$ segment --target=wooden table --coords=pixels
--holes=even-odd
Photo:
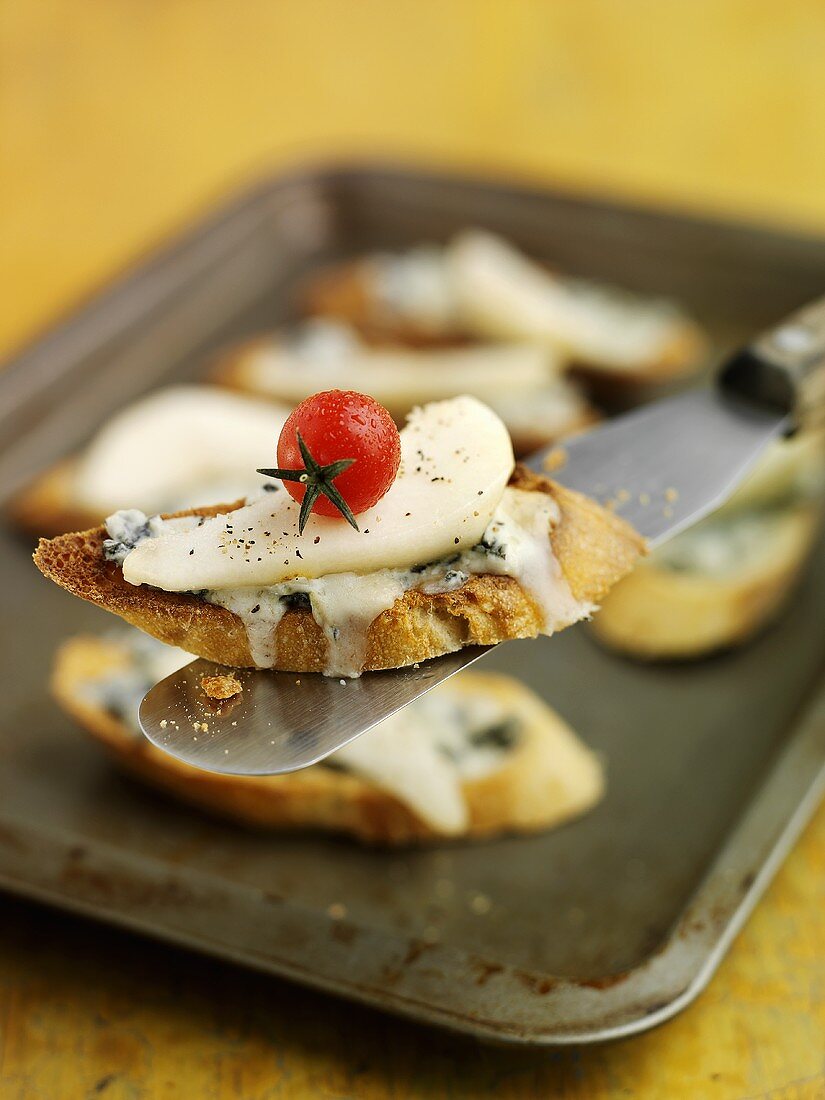
[[[0,252],[4,276],[0,350],[10,350],[143,249],[205,207],[212,198],[267,167],[335,154],[376,153],[487,171],[825,229],[825,8],[816,0],[637,0],[391,0],[211,0],[82,0],[7,0],[0,8]],[[273,981],[7,899],[0,899],[0,1096],[15,1100],[272,1097],[545,1096],[804,1100],[825,1096],[825,809],[808,830],[706,993],[677,1019],[646,1036],[597,1048],[541,1054],[484,1049]]]

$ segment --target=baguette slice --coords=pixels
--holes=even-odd
[[[639,309],[650,310],[652,301],[583,281],[574,292],[569,280],[539,263],[529,259],[502,239],[473,229],[455,237],[440,254],[443,301],[441,310],[420,309],[420,302],[406,309],[382,288],[382,256],[369,255],[323,270],[307,283],[300,298],[301,308],[310,315],[329,318],[353,326],[365,341],[380,344],[396,343],[417,347],[444,347],[484,341],[518,340],[549,347],[566,357],[570,368],[598,400],[627,404],[637,394],[648,396],[698,371],[708,343],[699,326],[673,308],[666,338],[636,357],[611,357],[612,341],[604,339],[602,351],[588,350],[588,336],[603,310],[598,301],[615,301],[613,327],[621,336],[623,309],[630,325]],[[534,299],[546,294],[550,313],[567,308],[567,316],[583,294],[592,300],[596,314],[580,326],[582,340],[564,341]],[[397,261],[416,264],[423,256],[428,267],[439,270],[438,249],[431,247],[400,254]],[[526,281],[528,304],[523,301]],[[562,306],[565,298],[571,299],[569,307]]]
[[[623,654],[646,660],[691,659],[744,643],[777,616],[795,585],[818,531],[820,508],[815,503],[756,513],[741,513],[714,518],[673,541],[667,549],[669,555],[677,554],[685,539],[714,539],[710,551],[730,560],[727,567],[675,562],[669,566],[657,553],[613,589],[590,628],[600,641]]]
[[[399,343],[378,352],[363,341],[356,348],[338,360],[302,361],[277,332],[230,346],[216,359],[210,380],[235,391],[295,404],[317,391],[337,384],[370,394],[388,409],[400,426],[414,406],[468,393],[484,401],[502,418],[511,436],[515,453],[520,456],[586,429],[601,420],[601,414],[574,382],[549,368],[542,369],[542,350],[523,344],[478,344],[457,348],[412,348]],[[327,327],[337,328],[337,321]]]
[[[113,613],[164,642],[229,667],[255,667],[243,623],[235,614],[196,595],[128,584],[118,566],[103,557],[104,527],[41,541],[33,557],[40,572],[66,590]],[[486,574],[473,576],[455,591],[433,594],[412,588],[372,622],[369,629],[363,671],[402,667],[475,644],[492,644],[510,639],[537,636],[543,619],[533,598],[511,577]],[[509,484],[524,490],[547,493],[557,501],[562,518],[550,535],[553,551],[575,600],[596,605],[613,585],[632,568],[644,548],[644,540],[623,521],[588,498],[517,466]],[[308,609],[287,610],[277,627],[278,669],[300,672],[324,671],[328,641]],[[240,501],[229,507],[220,506],[178,514],[212,515],[239,507]]]
[[[50,686],[61,707],[98,741],[125,770],[187,803],[251,827],[270,830],[305,829],[342,833],[375,845],[401,845],[456,837],[477,838],[547,829],[589,810],[600,798],[604,787],[600,764],[559,717],[532,692],[507,676],[466,672],[437,690],[495,699],[518,724],[519,739],[496,769],[463,781],[462,792],[469,812],[466,828],[459,834],[440,831],[397,797],[356,774],[321,765],[283,776],[236,777],[203,772],[163,753],[95,699],[89,688],[112,674],[128,668],[131,659],[128,647],[103,638],[77,635],[58,650]]]

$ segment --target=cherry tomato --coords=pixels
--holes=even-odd
[[[308,477],[302,481],[284,479],[285,488],[296,501],[303,501],[308,488],[319,479],[313,477],[298,442],[298,433],[315,464],[323,469],[342,460],[353,460],[350,466],[329,479],[354,516],[373,507],[386,493],[396,477],[400,461],[400,442],[398,430],[388,411],[372,397],[353,391],[331,390],[311,395],[298,405],[284,424],[277,447],[278,467],[285,469],[308,469]],[[347,518],[340,508],[325,494],[322,486],[311,510],[320,515],[336,518]]]

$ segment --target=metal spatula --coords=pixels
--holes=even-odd
[[[567,444],[567,461],[557,480],[598,499],[614,501],[623,516],[655,546],[704,517],[725,501],[774,438],[802,426],[825,424],[825,299],[799,312],[739,352],[722,369],[717,386],[666,400],[630,413]],[[230,774],[259,775],[288,772],[316,763],[488,652],[489,647],[473,647],[408,668],[364,674],[359,680],[341,681],[320,675],[268,671],[241,671],[242,693],[223,703],[211,705],[202,691],[201,679],[227,670],[200,659],[160,682],[143,698],[139,720],[148,739],[166,752],[198,768]],[[541,471],[546,451],[532,456],[526,464]]]

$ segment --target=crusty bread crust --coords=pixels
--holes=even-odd
[[[193,595],[128,584],[120,567],[103,559],[104,527],[40,541],[33,559],[43,574],[75,595],[107,609],[160,640],[221,664],[239,667],[255,667],[242,621],[233,613]],[[396,668],[448,653],[470,644],[487,645],[514,638],[533,637],[540,633],[541,615],[537,605],[512,577],[477,575],[453,592],[434,594],[412,589],[374,620],[369,628],[364,670]],[[596,604],[644,551],[644,542],[626,523],[587,498],[517,466],[510,483],[516,487],[550,494],[560,506],[562,520],[551,532],[552,547],[575,599]],[[288,610],[276,628],[278,668],[287,671],[324,671],[328,640],[308,609]],[[239,507],[238,503],[178,514],[212,515]]]
[[[750,564],[745,561],[735,575],[716,576],[697,572],[677,572],[661,567],[653,560],[644,563],[612,590],[590,628],[600,641],[619,652],[644,660],[692,659],[744,643],[777,616],[798,579],[818,530],[819,510],[815,504],[777,512],[771,556]]]
[[[74,475],[77,468],[77,460],[70,457],[49,468],[11,499],[6,510],[8,517],[17,527],[37,537],[52,537],[70,531],[80,530],[99,524],[105,517],[76,503],[74,488]]]
[[[129,664],[128,650],[112,642],[92,636],[79,636],[66,641],[58,652],[51,679],[52,692],[64,710],[108,750],[120,766],[147,782],[192,805],[252,827],[272,830],[299,829],[339,832],[371,844],[396,845],[436,841],[444,836],[397,798],[356,775],[319,766],[282,776],[242,777],[219,775],[196,769],[164,753],[89,698],[84,686]],[[469,812],[469,824],[462,836],[475,838],[545,829],[585,812],[600,799],[604,784],[597,760],[580,745],[571,759],[572,733],[556,714],[525,687],[505,676],[468,672],[452,682],[454,689],[496,696],[519,721],[521,738],[499,769],[462,785]],[[568,759],[566,767],[559,764],[560,755]]]

